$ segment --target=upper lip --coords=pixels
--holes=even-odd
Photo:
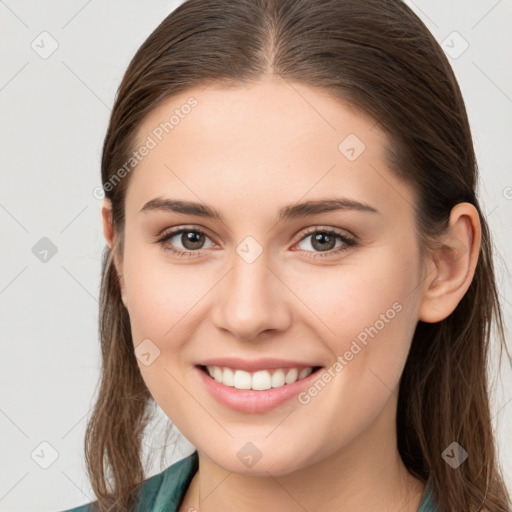
[[[214,366],[225,367],[244,370],[250,372],[269,369],[288,368],[303,368],[321,366],[312,363],[271,358],[264,358],[252,360],[229,357],[222,358],[214,358],[202,361],[197,365],[202,366]]]

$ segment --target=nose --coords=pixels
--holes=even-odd
[[[219,329],[228,331],[235,337],[241,340],[255,340],[261,338],[261,334],[267,331],[285,331],[290,325],[292,316],[287,299],[290,294],[286,286],[276,272],[268,266],[268,261],[263,254],[250,264],[237,255],[234,259],[233,267],[219,285],[213,312],[214,325]]]

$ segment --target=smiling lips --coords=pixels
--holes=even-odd
[[[197,374],[199,379],[211,395],[220,403],[234,410],[244,413],[262,413],[273,409],[290,400],[310,385],[313,379],[317,378],[317,371],[322,370],[322,366],[308,365],[302,362],[271,359],[252,361],[230,358],[207,360],[196,366]]]

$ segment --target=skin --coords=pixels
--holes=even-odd
[[[199,452],[199,470],[189,487],[179,510],[217,511],[417,511],[425,485],[407,472],[397,450],[395,421],[399,383],[417,321],[439,322],[453,311],[472,281],[481,241],[478,213],[468,202],[457,205],[451,212],[449,233],[442,239],[448,249],[431,252],[422,266],[414,225],[415,192],[388,169],[383,148],[389,141],[373,120],[320,90],[266,76],[259,82],[228,89],[212,86],[190,90],[168,99],[148,115],[138,132],[140,141],[193,95],[199,103],[132,171],[127,192],[123,256],[114,260],[121,280],[123,302],[128,309],[135,348],[148,337],[161,352],[148,367],[139,361],[140,371],[155,401]],[[349,349],[353,340],[397,302],[403,307],[307,405],[293,399],[265,413],[240,413],[216,402],[199,379],[194,365],[208,357],[236,356],[246,359],[265,357],[311,361],[326,368]],[[277,222],[279,208],[299,201],[343,197],[370,204],[378,213],[351,210],[331,212]],[[161,211],[139,212],[145,203],[157,196],[206,203],[221,211],[225,222],[185,214]],[[156,237],[183,226],[207,232],[199,256],[181,258],[165,250]],[[359,241],[357,245],[335,255],[342,242],[327,247],[332,254],[328,258],[304,231],[311,228],[332,228]],[[357,159],[350,162],[337,147],[352,132],[367,146]],[[250,265],[235,250],[248,235],[254,238],[263,251]],[[249,441],[263,454],[255,465],[247,468],[236,454]],[[105,239],[111,248],[115,240],[108,199],[102,208]],[[178,235],[171,239],[177,249],[196,251]]]

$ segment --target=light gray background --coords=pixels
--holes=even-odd
[[[33,2],[0,0],[1,32],[1,57],[0,94],[2,133],[0,208],[1,235],[0,322],[2,339],[0,358],[1,399],[0,410],[0,511],[57,511],[95,499],[84,472],[83,436],[99,372],[100,351],[97,332],[101,250],[104,246],[100,212],[101,202],[93,196],[93,189],[100,185],[100,151],[116,89],[133,54],[154,28],[181,2],[157,0],[147,3],[132,1],[77,1]],[[498,257],[496,262],[506,323],[511,326],[512,306],[511,280],[505,262],[511,262],[512,174],[512,2],[508,0],[419,0],[408,2],[448,52],[466,102],[481,172],[481,197],[493,233]],[[497,429],[500,457],[508,484],[512,491],[512,378],[510,368],[504,366],[501,380],[494,378],[493,421]],[[153,439],[147,439],[147,453],[157,454],[148,468],[148,477],[193,450],[187,441],[161,452]],[[42,237],[50,238],[58,252],[44,264],[31,250]],[[50,51],[54,39],[59,46],[49,57],[41,53]],[[155,428],[164,424],[165,416],[159,409],[159,421]],[[165,454],[164,466],[159,466],[159,454]],[[459,55],[466,40],[470,47]]]

